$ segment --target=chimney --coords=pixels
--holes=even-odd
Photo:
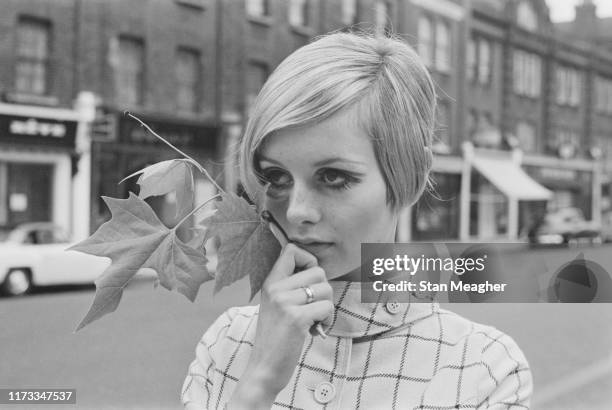
[[[593,2],[593,0],[583,0],[581,4],[575,6],[574,32],[579,37],[586,40],[594,38],[597,33],[597,25],[596,6]]]

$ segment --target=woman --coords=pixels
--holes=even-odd
[[[335,32],[295,51],[274,71],[259,94],[241,144],[241,179],[252,199],[268,184],[264,205],[292,242],[285,246],[263,286],[260,305],[228,309],[203,335],[183,387],[182,400],[187,408],[259,409],[264,408],[334,408],[339,409],[528,407],[532,386],[531,375],[523,354],[511,338],[493,328],[481,325],[439,308],[438,303],[361,303],[359,279],[360,247],[362,242],[394,242],[399,212],[415,203],[427,186],[432,162],[431,150],[436,100],[434,85],[424,65],[413,50],[400,40]],[[320,322],[328,337],[319,337],[313,330]]]

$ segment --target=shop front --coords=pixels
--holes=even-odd
[[[144,128],[135,120],[120,113],[106,113],[115,119],[111,122],[114,128],[107,139],[94,139],[92,146],[92,208],[91,227],[92,231],[110,218],[110,214],[101,196],[126,198],[129,192],[139,193],[139,188],[136,183],[138,177],[131,178],[120,184],[118,182],[137,171],[160,161],[182,158],[180,154],[169,147]],[[219,159],[219,145],[217,128],[212,124],[175,118],[167,118],[135,113],[137,117],[141,119],[157,133],[173,145],[190,156],[204,166],[213,177],[221,173],[222,168]],[[171,226],[176,223],[176,197],[171,194],[163,197],[153,197],[147,200],[166,225]],[[215,193],[210,182],[196,171],[195,180],[195,202],[200,203]]]
[[[546,211],[553,212],[566,208],[579,208],[586,219],[600,222],[602,209],[605,204],[605,198],[602,194],[601,173],[595,161],[584,159],[562,159],[551,157],[526,157],[523,162],[526,172],[544,186],[553,192]]]
[[[79,127],[79,114],[73,110],[0,103],[0,229],[4,231],[9,230],[20,224],[30,222],[53,222],[69,232],[74,231],[75,223],[72,212],[74,195],[73,176],[77,171],[76,140]]]
[[[553,193],[525,172],[521,167],[522,153],[517,150],[511,151],[475,148],[469,142],[464,144],[464,184],[462,189],[461,210],[461,240],[494,241],[506,240],[513,241],[527,235],[526,227],[530,225],[529,218],[545,205],[552,198]]]

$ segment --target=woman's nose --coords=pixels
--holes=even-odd
[[[303,185],[295,183],[291,193],[286,215],[288,222],[295,225],[301,225],[307,223],[313,224],[319,222],[321,216],[318,204],[316,199],[316,195],[307,187]]]

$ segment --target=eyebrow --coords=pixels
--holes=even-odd
[[[352,164],[361,165],[367,165],[362,162],[341,157],[331,157],[317,162],[312,165],[316,167],[327,165],[338,162],[348,163]],[[266,161],[274,163],[281,166],[285,166],[280,162],[266,157],[260,154],[258,159],[261,161]]]

